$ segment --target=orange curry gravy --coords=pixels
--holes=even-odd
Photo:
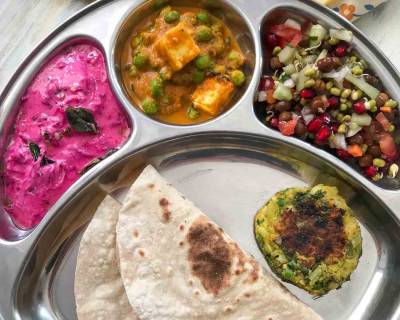
[[[245,77],[242,71],[245,60],[243,53],[231,32],[222,21],[202,9],[187,7],[167,7],[148,17],[135,27],[124,46],[121,63],[123,82],[133,104],[139,106],[145,113],[161,121],[174,124],[192,124],[202,122],[217,116],[227,109],[230,101],[237,87],[244,85]]]

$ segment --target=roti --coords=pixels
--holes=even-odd
[[[76,268],[75,279],[75,292],[76,308],[78,319],[82,319],[89,320],[93,319],[138,320],[126,296],[120,275],[115,240],[115,229],[118,217],[118,212],[120,208],[120,204],[108,195],[100,205],[82,237],[79,249]]]
[[[317,314],[291,294],[276,280],[269,273],[265,273],[255,259],[246,253],[219,227],[182,195],[164,180],[153,167],[148,166],[130,188],[119,215],[117,226],[117,247],[119,251],[121,275],[129,301],[141,320],[215,319],[256,320],[276,320],[321,319]]]

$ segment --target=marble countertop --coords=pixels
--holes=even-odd
[[[40,40],[48,34],[51,30],[80,9],[92,2],[91,0],[0,0],[0,30],[2,30],[2,34],[0,38],[0,91],[2,90],[13,73],[24,58],[35,46]],[[396,0],[390,0],[389,2],[380,6],[377,10],[362,17],[354,23],[371,38],[384,52],[391,60],[394,65],[400,70],[400,37],[395,35],[400,34],[400,1]]]

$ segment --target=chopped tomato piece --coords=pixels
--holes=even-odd
[[[302,35],[301,33],[297,33],[292,39],[290,42],[290,45],[293,47],[297,47],[298,45],[302,40]]]
[[[301,42],[302,38],[302,34],[300,30],[295,29],[283,24],[279,24],[281,25],[275,25],[271,27],[270,31],[277,35],[279,38],[279,44],[282,48],[288,44],[289,44],[294,47],[295,47]]]
[[[288,39],[292,39],[295,35],[300,33],[301,35],[301,31],[295,29],[283,24],[279,24],[281,25],[275,25],[271,27],[271,32],[275,33],[278,36],[282,38]]]
[[[281,133],[286,136],[290,136],[294,134],[296,125],[297,125],[298,119],[299,118],[295,118],[289,121],[279,121],[278,127]]]
[[[379,142],[380,148],[383,154],[389,157],[393,157],[396,154],[397,150],[396,145],[392,136],[388,133],[384,133],[379,136]]]
[[[349,146],[348,147],[347,152],[354,157],[361,157],[363,154],[363,152],[361,148],[358,144],[354,144]]]
[[[379,112],[376,117],[376,119],[381,125],[385,131],[389,131],[390,127],[390,123],[388,119],[386,117],[382,112]]]

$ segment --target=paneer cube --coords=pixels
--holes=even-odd
[[[171,67],[175,72],[181,69],[199,55],[200,49],[195,42],[193,38],[183,23],[179,23],[178,25],[172,28],[165,33],[158,41],[155,45],[156,49],[160,55],[166,58]]]
[[[228,80],[223,78],[217,77],[213,77],[205,80],[195,91],[192,96],[192,100],[194,107],[202,110],[212,115],[217,115],[221,110],[227,103],[231,97],[231,95],[234,90],[234,85]]]

